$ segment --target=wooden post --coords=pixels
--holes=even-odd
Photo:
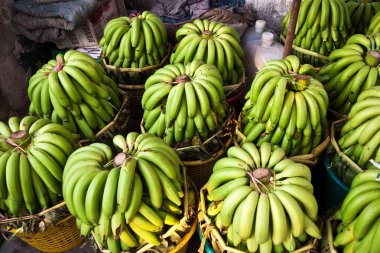
[[[297,21],[299,11],[301,0],[293,0],[291,11],[290,19],[285,42],[283,58],[291,54],[292,49],[292,45],[295,33],[295,29]]]

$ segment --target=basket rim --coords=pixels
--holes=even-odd
[[[107,63],[104,56],[102,56],[102,62],[106,69],[109,70],[119,72],[143,72],[149,70],[154,69],[161,66],[166,62],[169,57],[171,53],[172,47],[172,46],[168,41],[167,45],[168,43],[167,49],[168,49],[167,53],[162,59],[160,63],[154,65],[150,65],[142,68],[126,68],[118,67],[111,65],[107,64]]]
[[[353,170],[358,173],[362,173],[364,170],[355,162],[349,157],[340,149],[339,145],[336,140],[335,135],[336,131],[335,130],[337,126],[343,124],[348,121],[348,117],[344,117],[344,118],[332,122],[331,127],[331,143],[337,155],[339,155],[342,159],[346,161]]]
[[[56,210],[60,208],[66,207],[65,201],[61,201],[61,202],[36,214],[31,214],[25,215],[18,217],[14,217],[10,218],[0,219],[0,225],[4,225],[15,222],[19,222],[34,219],[39,219],[43,218],[44,215],[52,211]],[[70,216],[70,215],[71,214],[67,215]]]

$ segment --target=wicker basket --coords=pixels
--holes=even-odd
[[[112,65],[108,65],[106,60],[103,56],[102,63],[106,70],[108,75],[117,83],[126,85],[139,84],[144,84],[147,78],[154,73],[154,71],[158,69],[165,64],[168,60],[171,53],[171,48],[172,48],[170,44],[168,44],[168,49],[167,53],[160,63],[155,65],[151,65],[141,68],[124,68],[116,67]]]
[[[303,63],[308,63],[314,66],[315,67],[320,67],[324,65],[329,62],[328,56],[322,55],[316,52],[311,51],[300,47],[293,44],[292,46],[293,52],[293,54],[297,56],[301,61]],[[283,43],[285,43],[285,37],[281,34],[280,38]]]
[[[149,252],[166,253],[174,253],[176,252],[183,253],[187,252],[187,249],[189,241],[196,229],[197,223],[197,216],[196,209],[199,201],[198,196],[198,191],[194,184],[194,182],[187,176],[186,167],[182,166],[184,178],[184,193],[183,216],[179,223],[170,227],[164,234],[160,235],[161,241],[161,245],[157,246],[147,243],[143,245],[136,249],[135,253]],[[110,251],[106,249],[102,249],[101,244],[95,240],[95,237],[93,237],[97,247],[104,253],[110,253]]]
[[[69,214],[68,213],[65,203],[62,202],[54,206],[35,215],[28,215],[21,217],[5,219],[1,219],[0,223],[2,226],[2,231],[13,234],[29,245],[43,252],[64,252],[76,247],[84,241],[84,239],[81,235],[76,225],[75,217]],[[42,225],[47,228],[43,231],[39,228]]]
[[[338,225],[340,221],[335,219],[334,217],[334,213],[340,208],[340,206],[336,206],[328,211],[325,215],[325,226],[322,235],[322,237],[320,245],[320,252],[325,253],[336,253],[341,252],[341,250],[337,250],[334,246],[333,242],[334,240],[335,230]]]
[[[341,128],[347,120],[347,118],[344,118],[333,122],[331,128],[331,144],[327,151],[327,154],[331,163],[332,167],[339,179],[341,179],[346,185],[350,185],[355,175],[359,173],[363,172],[363,169],[348,157],[340,148],[337,142],[335,137],[337,130]]]
[[[115,135],[123,132],[126,128],[130,118],[131,96],[127,93],[123,91],[121,91],[123,98],[123,102],[119,110],[112,121],[109,123],[102,129],[95,134],[95,139],[98,141],[108,144],[112,144],[112,139]],[[92,141],[88,139],[83,139],[78,141],[80,145],[85,145],[91,143]]]
[[[205,185],[200,191],[200,200],[198,210],[198,220],[202,235],[202,240],[201,245],[198,252],[203,253],[203,249],[205,241],[208,240],[210,241],[215,253],[244,253],[244,252],[228,246],[215,225],[213,223],[211,219],[207,215],[206,210],[206,194],[207,190]],[[292,253],[314,253],[318,252],[317,247],[318,249],[318,240],[314,238],[315,239],[310,239],[304,247],[300,248]]]
[[[221,127],[220,130],[203,142],[198,145],[189,146],[181,143],[174,146],[173,148],[175,149],[186,168],[189,176],[195,183],[195,184],[199,190],[207,181],[212,172],[213,167],[217,160],[223,156],[228,148],[232,143],[235,130],[235,112],[234,108],[229,106],[226,114],[226,118]],[[141,131],[145,132],[142,121],[140,125]]]

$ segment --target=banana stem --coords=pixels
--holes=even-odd
[[[202,32],[202,38],[209,39],[210,39],[213,34],[211,31],[207,30],[206,30]]]
[[[368,52],[365,58],[366,63],[370,66],[373,67],[375,67],[379,65],[380,63],[380,53],[376,52],[378,51],[372,50]]]
[[[257,191],[261,194],[262,194],[262,192],[260,188],[257,183],[258,180],[255,178],[254,177],[248,170],[247,168],[245,169],[246,173],[249,177],[253,183]]]
[[[119,153],[114,157],[113,162],[114,166],[117,167],[121,166],[124,162],[126,160],[127,156],[124,152],[121,152]]]
[[[23,145],[30,142],[30,137],[28,133],[24,131],[20,131],[12,133],[10,137],[12,139],[7,139],[3,137],[0,136],[0,139],[4,140],[6,143],[13,147],[20,153],[26,157],[27,157],[26,152],[27,154],[26,150],[23,149],[21,145]],[[17,133],[20,132],[25,132],[26,134],[27,135],[22,135],[22,140],[21,138],[19,139],[16,138],[17,136],[22,134],[24,133]],[[16,133],[18,134],[15,134]]]

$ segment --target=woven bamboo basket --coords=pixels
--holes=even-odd
[[[330,132],[328,128],[326,128],[325,133],[325,139],[308,154],[287,157],[291,159],[296,162],[301,163],[312,166],[316,165],[318,163],[320,155],[328,148],[330,141]],[[243,142],[246,138],[246,136],[240,131],[241,129],[241,114],[240,114],[238,119],[235,136],[235,142],[239,143]]]
[[[10,234],[16,236],[29,245],[43,252],[64,252],[76,247],[84,241],[84,237],[81,237],[80,232],[77,228],[75,218],[71,215],[69,213],[64,202],[62,202],[37,214],[33,215],[26,215],[21,217],[0,219],[0,223],[3,233]],[[45,227],[42,231],[41,227]]]
[[[332,167],[339,179],[341,179],[346,185],[350,185],[354,177],[359,173],[363,172],[363,169],[358,165],[341,150],[336,140],[336,136],[338,131],[344,124],[348,120],[346,117],[341,119],[333,122],[331,126],[331,144],[327,151],[327,154],[331,163]]]
[[[198,221],[202,235],[202,241],[200,247],[198,251],[200,253],[204,253],[204,245],[207,239],[210,241],[215,253],[244,253],[244,252],[234,248],[228,246],[220,233],[215,225],[214,225],[212,220],[207,216],[206,207],[206,194],[207,190],[205,185],[200,191],[200,198],[198,210]],[[318,246],[318,240],[313,238],[308,241],[306,245],[292,252],[295,253],[315,253],[320,252],[317,250]]]
[[[322,233],[322,237],[320,245],[320,252],[327,253],[337,253],[342,251],[334,247],[333,241],[334,241],[335,230],[339,223],[339,220],[334,219],[334,214],[340,207],[340,205],[329,210],[325,215],[325,225],[324,229]]]
[[[115,135],[123,132],[126,128],[130,118],[131,109],[131,95],[126,92],[121,91],[123,99],[123,103],[115,116],[112,121],[108,123],[105,127],[98,131],[95,135],[95,140],[108,144],[112,144],[112,139]],[[81,146],[86,145],[92,142],[91,140],[87,139],[83,139],[78,141]]]
[[[300,58],[301,62],[304,63],[308,63],[316,67],[320,67],[324,65],[329,62],[328,56],[323,55],[316,52],[311,51],[300,47],[293,44],[292,46],[293,52],[293,54]],[[283,43],[285,43],[285,37],[282,35],[280,35],[280,38]]]
[[[184,192],[183,215],[181,219],[178,224],[171,226],[164,234],[160,235],[161,241],[161,245],[157,246],[147,243],[144,244],[132,252],[139,253],[147,252],[166,253],[186,253],[189,241],[196,229],[197,223],[197,206],[199,201],[198,196],[198,191],[193,181],[187,176],[186,167],[182,165],[182,169],[184,177]],[[110,251],[106,249],[102,249],[102,246],[93,236],[92,239],[95,243],[102,253],[110,253]]]

